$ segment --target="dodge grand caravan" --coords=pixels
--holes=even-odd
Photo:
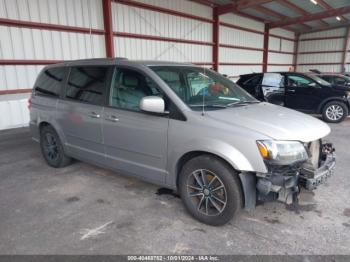
[[[210,225],[224,225],[242,208],[253,209],[258,201],[280,200],[289,203],[297,200],[301,187],[312,190],[325,181],[333,173],[335,162],[332,145],[321,141],[331,131],[326,124],[310,116],[285,108],[257,100],[231,81],[215,72],[188,64],[153,61],[132,61],[121,59],[97,59],[66,62],[45,67],[37,78],[29,104],[30,112],[30,127],[34,140],[39,141],[43,156],[49,166],[57,168],[67,166],[73,158],[130,175],[175,190],[179,193],[188,212],[197,219]]]

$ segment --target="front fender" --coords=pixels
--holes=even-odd
[[[198,151],[215,155],[223,159],[231,165],[235,170],[240,171],[249,171],[253,172],[256,171],[253,164],[243,155],[243,153],[233,146],[220,140],[207,138],[208,139],[198,139],[192,140],[178,146],[173,147],[169,154],[169,172],[170,174],[167,178],[167,183],[171,186],[176,186],[177,175],[178,171],[177,166],[182,157],[186,154],[193,152],[198,152]]]

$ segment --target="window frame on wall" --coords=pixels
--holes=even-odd
[[[102,106],[102,107],[107,105],[107,101],[106,101],[109,90],[109,88],[111,84],[111,74],[112,76],[114,66],[108,65],[100,65],[96,64],[98,65],[72,65],[67,66],[67,75],[65,85],[65,89],[64,87],[62,98],[65,100],[77,103],[88,104],[86,105]],[[87,68],[105,68],[106,70],[105,76],[104,79],[104,86],[102,92],[101,103],[97,104],[98,103],[92,103],[88,101],[84,101],[68,97],[67,94],[69,86],[69,81],[72,73],[72,69],[76,68],[80,68],[78,67]]]

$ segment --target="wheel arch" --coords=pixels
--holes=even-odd
[[[238,170],[234,167],[230,161],[219,155],[208,151],[198,150],[194,150],[196,151],[191,151],[184,154],[180,157],[176,164],[176,189],[179,185],[179,179],[182,168],[188,161],[196,157],[203,155],[208,155],[217,158],[225,163],[236,172],[240,185],[242,194],[243,206],[247,209],[251,209],[255,207],[256,199],[256,192],[255,187],[256,185],[255,174],[250,172],[242,172]]]
[[[344,99],[341,97],[330,97],[321,102],[318,108],[317,113],[318,113],[322,114],[324,106],[328,103],[334,101],[341,102],[345,104],[350,111],[350,107],[348,101]]]
[[[65,147],[65,145],[66,141],[65,136],[63,132],[59,127],[58,125],[53,122],[42,119],[44,120],[40,121],[39,121],[37,125],[38,125],[39,137],[41,132],[41,131],[43,127],[48,126],[52,127],[57,134],[62,143],[63,147]]]

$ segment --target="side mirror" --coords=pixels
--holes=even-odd
[[[164,114],[168,112],[165,112],[165,105],[164,101],[161,97],[155,96],[146,96],[141,99],[139,106],[140,110],[143,111],[153,113]]]

